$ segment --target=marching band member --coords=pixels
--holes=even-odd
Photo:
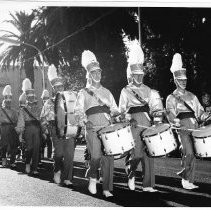
[[[114,160],[112,156],[105,156],[102,151],[102,147],[100,139],[98,137],[98,131],[100,128],[108,126],[111,122],[111,116],[118,114],[118,109],[115,101],[113,96],[110,91],[101,85],[101,69],[97,60],[94,54],[91,51],[87,50],[82,53],[82,66],[86,69],[89,80],[88,86],[80,91],[76,102],[75,113],[78,121],[80,125],[86,127],[86,138],[88,151],[91,156],[90,164],[90,168],[88,172],[89,182],[88,190],[92,194],[96,194],[97,192],[96,186],[98,174],[98,170],[100,167],[102,171],[103,181],[103,195],[106,197],[110,197],[114,195],[110,192],[113,190],[113,180]]]
[[[36,98],[35,91],[32,87],[31,81],[27,78],[25,78],[22,83],[22,89],[24,93],[25,91],[26,97],[26,105],[21,108],[19,112],[18,121],[16,129],[16,130],[21,136],[23,133],[26,146],[25,150],[26,166],[25,171],[28,175],[31,171],[31,173],[35,175],[38,174],[37,167],[38,167],[39,157],[40,144],[41,136],[40,123],[39,118],[41,109],[38,107]]]
[[[7,84],[3,90],[2,94],[4,98],[1,109],[0,110],[0,126],[1,132],[0,130],[1,136],[0,143],[0,147],[2,154],[2,166],[5,167],[7,163],[7,154],[10,154],[10,165],[11,167],[15,167],[15,159],[17,151],[18,143],[19,143],[18,138],[18,136],[15,130],[15,128],[17,121],[18,117],[17,113],[13,108],[12,110],[11,105],[12,97],[11,86]]]
[[[52,97],[46,101],[42,109],[41,117],[43,126],[49,127],[50,132],[52,139],[53,144],[54,162],[54,182],[57,184],[63,183],[64,185],[68,186],[72,185],[73,173],[73,163],[75,147],[75,139],[74,137],[68,138],[58,138],[56,133],[55,114],[54,110],[55,104],[55,97]],[[55,66],[51,65],[48,70],[48,78],[50,82],[53,89],[53,91],[55,95],[59,92],[65,91],[64,90],[63,79],[57,75],[57,70]]]
[[[204,110],[199,101],[197,97],[192,93],[186,90],[187,79],[186,74],[186,70],[183,66],[181,55],[178,53],[176,53],[173,58],[171,67],[170,69],[173,74],[174,82],[176,86],[176,90],[166,98],[166,107],[168,115],[168,120],[172,123],[177,125],[175,126],[183,126],[189,129],[194,129],[198,128],[198,120],[204,121],[208,116],[208,114],[204,112]],[[187,130],[178,130],[178,136],[181,143],[182,149],[182,159],[181,163],[182,167],[182,171],[176,174],[182,177],[182,184],[183,188],[188,189],[194,189],[199,187],[193,184],[195,171],[195,160],[193,147],[193,143],[191,137],[191,132]]]
[[[49,129],[46,129],[45,132],[46,132],[43,136],[44,139],[42,140],[44,141],[42,145],[41,152],[41,156],[44,157],[44,149],[46,145],[47,147],[47,156],[50,160],[52,156],[52,142]],[[50,95],[48,90],[46,89],[44,89],[42,94],[41,97],[43,104],[44,105],[46,101],[50,99]]]
[[[133,44],[129,53],[127,73],[128,83],[129,83],[126,87],[122,89],[120,96],[119,103],[119,109],[121,113],[125,115],[126,119],[130,120],[132,127],[132,134],[135,141],[135,148],[131,152],[131,157],[127,157],[129,167],[128,174],[128,186],[130,190],[135,190],[135,172],[141,160],[142,165],[143,175],[143,191],[152,192],[156,192],[157,190],[153,188],[155,184],[154,165],[154,160],[146,155],[145,146],[140,134],[144,131],[144,127],[150,127],[153,122],[152,118],[154,118],[154,123],[161,122],[162,120],[162,114],[156,112],[163,109],[162,101],[161,101],[159,93],[156,91],[143,84],[144,70],[143,72],[144,54],[137,40]]]

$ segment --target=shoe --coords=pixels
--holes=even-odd
[[[101,176],[98,180],[98,183],[102,183],[103,182],[103,178]]]
[[[93,178],[90,178],[89,183],[88,189],[91,194],[96,194],[97,192],[96,183],[97,185],[97,179]]]
[[[196,189],[200,187],[196,185],[194,185],[194,184],[189,182],[189,184],[194,188],[192,189]]]
[[[15,168],[16,166],[15,162],[14,164],[13,162],[10,166],[11,168]]]
[[[60,184],[61,180],[60,176],[61,178],[61,171],[58,171],[54,173],[54,178],[53,178],[55,183],[58,184]]]
[[[26,164],[25,172],[28,174],[30,173],[30,164]]]
[[[69,180],[64,180],[63,184],[64,182],[64,185],[68,186],[72,185],[72,182]]]
[[[37,175],[39,172],[35,170],[36,171],[32,171],[33,176],[34,175]]]
[[[130,190],[135,190],[135,177],[131,177],[133,178],[128,179],[128,186]]]
[[[7,163],[7,158],[2,158],[2,167],[6,167]]]
[[[145,192],[158,192],[158,190],[157,190],[152,187],[144,187],[141,189]]]
[[[182,187],[185,189],[190,190],[194,189],[193,185],[191,185],[191,184],[188,180],[182,179],[181,183],[182,181]]]
[[[104,189],[103,194],[106,198],[111,197],[113,197],[113,195],[110,191],[106,190],[105,191]]]

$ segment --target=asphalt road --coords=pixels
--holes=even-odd
[[[156,183],[156,188],[160,192],[153,193],[143,192],[141,189],[142,184],[141,175],[141,165],[138,169],[136,176],[136,191],[129,191],[127,185],[127,178],[124,169],[124,159],[115,160],[114,187],[114,197],[111,199],[106,199],[101,195],[102,191],[101,184],[97,184],[98,192],[95,196],[89,194],[87,187],[88,185],[88,180],[84,178],[85,172],[85,168],[83,162],[83,147],[77,147],[75,154],[74,175],[73,186],[69,188],[59,185],[54,184],[52,180],[53,176],[52,168],[53,169],[52,162],[47,161],[43,161],[39,168],[39,176],[29,176],[24,173],[24,165],[22,162],[18,162],[16,169],[12,170],[8,168],[0,168],[0,184],[1,188],[0,193],[0,206],[63,206],[102,207],[115,207],[119,206],[130,207],[174,207],[211,207],[211,161],[203,160],[197,160],[196,169],[196,183],[201,187],[198,189],[190,191],[181,188],[181,183],[180,178],[175,174],[180,168],[180,159],[174,158],[156,158],[155,161]]]

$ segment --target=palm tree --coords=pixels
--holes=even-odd
[[[31,15],[21,11],[20,12],[16,12],[14,15],[10,13],[11,19],[5,21],[13,25],[18,31],[17,35],[14,32],[2,30],[4,33],[5,31],[4,37],[14,39],[22,43],[20,46],[9,46],[0,56],[1,67],[8,69],[11,64],[12,64],[13,68],[19,61],[21,63],[20,67],[24,69],[25,69],[26,77],[28,77],[31,81],[33,85],[34,83],[34,72],[33,65],[35,60],[36,60],[40,63],[41,62],[39,56],[37,56],[38,54],[37,50],[23,43],[28,43],[35,46],[39,49],[42,50],[45,46],[44,41],[39,29],[39,21],[37,21],[36,16],[36,10],[32,10]]]

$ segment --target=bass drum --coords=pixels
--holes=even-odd
[[[59,92],[56,94],[55,105],[55,114],[56,132],[58,137],[61,138],[68,138],[73,137],[77,138],[80,134],[81,127],[78,126],[75,119],[74,110],[75,105],[76,101],[77,95],[75,92],[69,91],[62,91],[64,92]]]

